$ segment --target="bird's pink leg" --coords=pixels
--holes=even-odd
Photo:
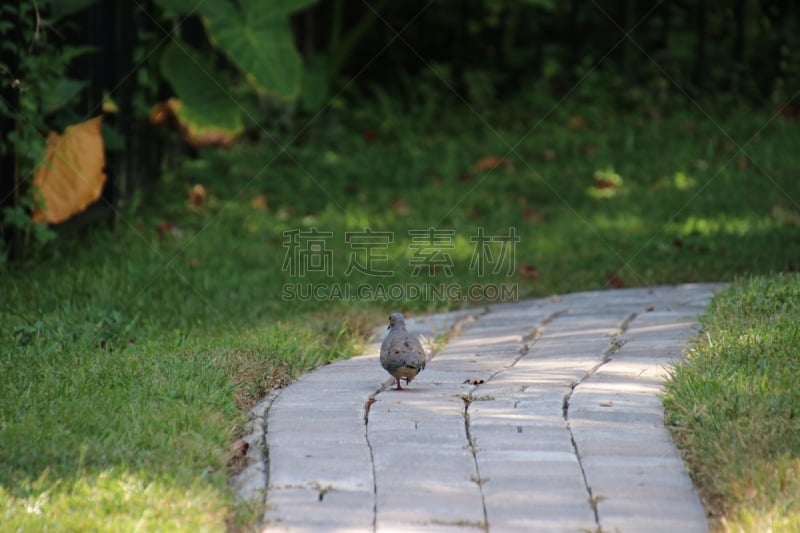
[[[403,390],[400,384],[400,378],[396,378],[396,389],[394,390]]]

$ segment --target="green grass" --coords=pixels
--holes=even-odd
[[[730,280],[741,274],[768,274],[798,267],[800,215],[796,144],[800,123],[753,111],[718,114],[719,127],[694,108],[663,116],[611,111],[598,106],[559,106],[532,96],[481,112],[492,124],[455,105],[394,107],[390,100],[346,106],[319,118],[285,152],[267,139],[225,151],[204,151],[198,159],[180,161],[164,176],[154,194],[125,205],[113,233],[100,229],[62,239],[33,262],[9,266],[0,279],[0,376],[0,529],[143,529],[218,530],[246,523],[254,512],[236,505],[227,487],[230,443],[242,432],[246,409],[265,393],[318,364],[356,353],[365,335],[393,309],[416,313],[482,304],[481,299],[365,298],[350,300],[283,299],[286,285],[306,283],[346,286],[503,284],[524,297],[608,287],[611,274],[628,286],[707,280]],[[332,275],[313,273],[301,278],[284,271],[286,229],[331,231]],[[394,272],[386,278],[344,274],[351,251],[344,235],[367,227],[395,235],[380,266]],[[434,228],[453,231],[452,271],[413,277],[411,230]],[[519,237],[508,278],[505,271],[478,279],[470,266],[479,227],[489,235],[506,235],[512,226]],[[197,182],[205,186],[209,196],[199,208],[187,205],[188,190]],[[481,170],[476,163],[489,155],[507,160],[501,167]],[[720,127],[739,143],[747,143],[748,160],[734,152]]]
[[[800,390],[800,275],[755,278],[737,283],[714,299],[703,319],[704,333],[697,347],[686,362],[677,367],[668,385],[666,399],[667,419],[714,520],[715,529],[754,532],[766,531],[787,532],[800,530]]]

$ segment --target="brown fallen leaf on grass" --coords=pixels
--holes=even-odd
[[[84,210],[100,197],[107,177],[103,171],[105,164],[104,146],[101,134],[102,116],[98,116],[85,122],[67,127],[62,135],[52,132],[48,135],[46,153],[44,159],[40,164],[33,179],[34,186],[38,188],[37,196],[44,202],[44,206],[36,209],[32,215],[33,221],[57,224]]]
[[[551,149],[545,149],[547,150],[543,150],[539,155],[539,158],[544,161],[551,161],[557,158],[557,153],[555,150]]]
[[[523,210],[523,218],[526,220],[531,220],[541,222],[544,218],[541,212],[533,208],[527,207]]]
[[[603,178],[597,178],[594,183],[594,187],[597,189],[612,189],[617,187],[618,185],[617,183],[609,179]]]
[[[569,129],[576,130],[581,129],[586,126],[586,122],[584,118],[580,116],[571,116],[567,121],[567,126]]]
[[[188,203],[190,207],[195,208],[199,208],[203,206],[207,200],[208,196],[208,192],[206,188],[201,184],[195,184],[191,189],[188,196]]]
[[[158,235],[161,237],[169,235],[173,237],[178,238],[182,237],[184,233],[182,229],[172,222],[170,221],[164,220],[159,223],[157,229]]]
[[[617,173],[611,170],[600,170],[593,173],[593,187],[598,190],[607,189],[615,189],[622,186],[623,182],[622,177]]]
[[[484,215],[483,209],[477,204],[473,204],[466,209],[467,216],[473,220],[482,218]]]
[[[514,166],[513,161],[495,156],[487,156],[474,163],[473,168],[476,171],[487,172],[499,168],[506,170],[513,170]]]
[[[780,116],[787,118],[800,120],[800,104],[789,103],[784,105],[780,108],[778,112]]]
[[[587,189],[587,193],[592,197],[596,199],[607,199],[612,198],[623,192],[623,179],[621,175],[611,169],[604,169],[595,171],[592,178],[592,185]]]
[[[610,273],[607,278],[607,285],[613,288],[625,288],[625,283],[621,279],[616,273]]]
[[[251,206],[256,209],[263,211],[267,211],[267,200],[265,195],[261,194],[252,198],[250,202]]]
[[[485,380],[481,378],[475,377],[469,377],[463,382],[464,384],[479,385],[485,383]]]
[[[582,154],[589,157],[593,157],[599,153],[599,149],[595,144],[591,143],[584,143],[580,146],[580,150]]]
[[[539,271],[535,267],[530,265],[527,263],[521,263],[518,268],[519,275],[521,278],[536,279],[539,277]]]
[[[715,143],[716,144],[716,148],[719,153],[726,154],[733,152],[737,147],[731,142],[727,140],[723,140],[717,139]]]
[[[393,204],[393,210],[396,214],[401,216],[405,216],[409,214],[409,209],[404,199],[398,198]]]
[[[749,499],[752,499],[757,497],[759,493],[758,489],[751,483],[748,483],[748,484],[744,486],[743,492],[745,496]]]

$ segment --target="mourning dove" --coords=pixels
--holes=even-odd
[[[396,390],[402,390],[400,383],[401,378],[405,379],[407,384],[411,382],[417,374],[425,368],[426,356],[423,348],[418,339],[407,332],[403,315],[395,311],[389,317],[389,332],[383,342],[381,348],[380,360],[382,365],[396,380]]]

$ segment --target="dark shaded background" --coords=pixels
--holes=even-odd
[[[592,77],[594,104],[629,109],[637,107],[663,113],[692,99],[730,106],[732,111],[743,107],[772,107],[785,116],[800,117],[797,95],[800,88],[800,0],[665,1],[643,0],[608,1],[488,0],[389,1],[323,0],[291,18],[297,46],[308,66],[322,59],[328,64],[325,92],[353,99],[368,98],[378,89],[402,101],[410,86],[441,92],[474,105],[502,105],[503,100],[533,85],[545,98],[563,99],[579,81]],[[147,109],[136,105],[136,99],[166,99],[171,93],[154,66],[158,48],[175,36],[201,52],[213,48],[198,16],[179,17],[163,13],[153,1],[102,0],[59,19],[47,36],[52,46],[91,45],[97,52],[80,56],[70,63],[69,76],[88,82],[72,110],[44,120],[55,130],[70,118],[83,120],[100,112],[104,94],[112,94],[119,109],[105,118],[119,138],[117,150],[109,150],[107,172],[109,179],[102,201],[67,225],[79,226],[98,220],[113,220],[113,209],[136,191],[149,191],[166,159],[194,154],[178,138],[150,125]],[[0,209],[17,205],[29,182],[20,174],[18,154],[8,147],[8,134],[15,129],[15,120],[8,113],[0,115]],[[13,24],[3,29],[3,40],[23,51],[29,38],[21,28],[24,24]],[[16,232],[0,222],[0,231],[13,258],[25,255]],[[4,103],[12,110],[19,100],[12,76],[5,75],[0,90]],[[21,57],[7,46],[0,49],[0,63],[13,73]],[[321,110],[292,104],[282,111],[298,118]],[[235,69],[221,56],[215,57],[222,71]],[[251,139],[257,140],[261,129],[253,124]],[[49,3],[43,1],[41,14],[46,18]],[[155,48],[151,61],[140,59]],[[168,38],[164,29],[175,29]]]

